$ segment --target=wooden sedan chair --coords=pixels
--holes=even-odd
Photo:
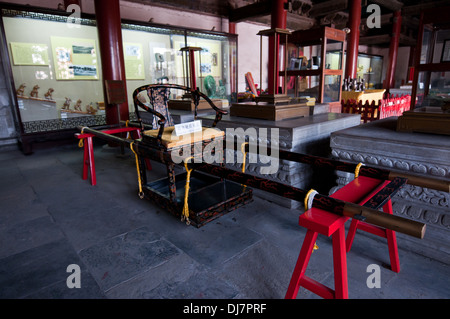
[[[190,170],[187,164],[206,162],[215,165],[224,165],[224,154],[223,150],[224,132],[215,126],[227,112],[215,106],[211,100],[197,89],[195,90],[188,87],[174,84],[151,84],[138,87],[133,93],[133,97],[137,121],[129,125],[139,125],[143,133],[142,138],[131,146],[133,151],[136,155],[139,175],[141,198],[145,197],[153,201],[158,205],[189,223],[199,227],[212,220],[250,201],[252,197],[252,190],[248,187],[203,173]],[[195,108],[195,119],[197,119],[197,108],[201,97],[205,99],[216,113],[215,119],[212,127],[202,127],[199,132],[185,134],[181,136],[176,136],[168,104],[171,89],[183,90],[191,93]],[[167,177],[153,182],[147,182],[146,171],[138,163],[147,157],[165,163],[167,170]],[[150,124],[146,124],[141,113],[142,109],[154,116]],[[174,173],[177,164],[185,166],[185,171],[179,174]],[[150,101],[147,105],[140,94],[145,91]],[[214,162],[205,158],[206,155],[214,157]]]

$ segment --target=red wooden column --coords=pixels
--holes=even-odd
[[[233,68],[231,69],[230,80],[230,87],[232,95],[235,93],[237,97],[237,63],[236,59],[237,55],[236,47],[232,47],[230,54],[232,58],[233,60],[234,58],[233,64]],[[229,22],[229,33],[232,34],[237,34],[236,31],[236,23],[232,22]]]
[[[120,80],[124,82],[124,88],[126,92],[126,82],[124,58],[122,43],[121,21],[119,0],[95,0],[95,8],[96,16],[102,67],[103,83],[107,80]],[[122,120],[124,121],[129,120],[128,101],[121,104],[107,104],[107,96],[105,90],[106,120],[107,124],[117,124]]]
[[[268,75],[268,94],[278,94],[278,89],[280,82],[279,72],[280,66],[280,43],[279,38],[275,42],[273,37],[278,35],[269,36]],[[271,25],[271,29],[277,28],[286,29],[287,13],[285,9],[285,5],[287,5],[287,0],[272,0]]]
[[[357,64],[358,55],[359,39],[360,32],[361,14],[361,0],[351,0],[349,6],[349,18],[347,27],[351,30],[347,38],[346,61],[345,78],[356,78]]]
[[[236,34],[236,23],[232,22],[229,22],[229,33],[232,34]]]
[[[401,11],[394,12],[392,34],[390,43],[389,54],[389,62],[385,80],[384,87],[389,93],[389,89],[395,86],[395,71],[397,59],[399,42],[401,27]]]

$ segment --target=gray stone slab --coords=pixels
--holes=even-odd
[[[80,272],[80,287],[68,288],[66,280],[61,281],[57,282],[38,291],[28,295],[27,295],[22,298],[29,299],[105,299],[106,297],[99,287],[99,286],[88,271],[85,270]],[[67,276],[70,276],[70,273],[67,273]]]
[[[137,299],[148,298],[154,289],[169,285],[174,286],[186,281],[192,276],[198,272],[201,266],[186,254],[182,253],[169,258],[166,262],[142,272],[133,278],[123,282],[108,290],[106,294],[108,298],[133,299]],[[162,298],[158,296],[157,298]]]
[[[0,266],[0,298],[5,299],[10,299],[21,298],[30,295],[56,283],[67,280],[69,273],[66,272],[68,265],[74,264],[78,264],[82,271],[86,269],[78,256],[73,249],[65,239],[61,239],[0,259]]]
[[[97,244],[81,251],[80,255],[89,269],[95,279],[101,287],[104,292],[121,283],[131,279],[137,276],[141,273],[166,262],[180,253],[178,249],[167,241],[163,239],[157,234],[148,230],[148,228],[144,227],[112,238],[103,242]]]
[[[237,290],[213,274],[208,272],[200,272],[190,277],[188,280],[175,283],[163,283],[157,287],[143,294],[143,298],[156,299],[231,299],[237,296]]]
[[[78,210],[71,213],[55,211],[54,208],[49,210],[71,243],[77,251],[87,248],[99,242],[129,231],[139,226],[132,221],[126,210],[119,206],[105,206],[100,209],[89,209],[84,211]]]
[[[260,234],[246,227],[244,227],[224,217],[235,212],[233,211],[217,220],[214,220],[200,228],[188,226],[177,218],[169,218],[168,213],[163,211],[160,215],[164,221],[158,222],[158,226],[152,225],[147,226],[164,235],[165,238],[170,238],[170,242],[198,263],[203,266],[214,268],[219,267],[227,260],[235,256],[262,239]]]
[[[238,298],[262,299],[283,299],[286,292],[286,289],[289,284],[291,273],[287,269],[294,269],[291,265],[295,264],[296,259],[292,259],[280,250],[275,248],[274,245],[267,240],[262,240],[247,250],[225,263],[223,268],[217,271],[219,278],[223,278],[236,286],[240,293]]]
[[[47,205],[45,205],[38,199],[34,196],[26,198],[22,198],[22,194],[18,193],[15,194],[11,193],[11,194],[0,199],[0,228],[4,225],[12,225],[18,223],[25,222],[29,220],[34,219],[39,217],[48,216]]]
[[[4,224],[0,225],[0,258],[15,254],[26,250],[32,248],[63,238],[63,234],[58,226],[51,220],[50,216],[44,216],[38,218],[14,224]]]

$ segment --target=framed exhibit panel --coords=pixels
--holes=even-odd
[[[65,137],[72,137],[78,126],[97,126],[107,124],[106,120],[101,58],[95,15],[82,14],[74,25],[67,12],[2,3],[0,7],[1,17],[0,26],[2,34],[0,45],[7,58],[3,61],[11,84],[10,88],[18,124],[16,128],[22,146],[37,140],[59,138],[66,133]],[[180,49],[192,43],[203,48],[196,58],[197,76],[200,90],[214,98],[218,97],[232,102],[236,97],[237,36],[219,32],[195,30],[172,26],[152,24],[127,20],[121,22],[127,94],[130,118],[135,118],[132,94],[136,88],[146,84],[167,83],[186,85],[189,77],[186,57]],[[176,99],[180,93],[171,91],[171,98]]]

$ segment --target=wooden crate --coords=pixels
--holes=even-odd
[[[308,117],[310,114],[312,106],[307,105],[306,103],[277,105],[262,102],[258,103],[252,102],[245,102],[241,103],[234,103],[230,108],[230,116],[236,116],[252,118],[276,121],[292,118],[303,117]]]
[[[190,111],[194,111],[195,110],[195,106],[192,100],[193,99],[175,99],[173,100],[169,100],[168,103],[168,108],[171,109]],[[210,105],[206,100],[202,99],[200,99],[199,104],[197,109],[199,110],[212,109]],[[218,108],[222,108],[222,100],[220,99],[212,99],[212,101]]]

